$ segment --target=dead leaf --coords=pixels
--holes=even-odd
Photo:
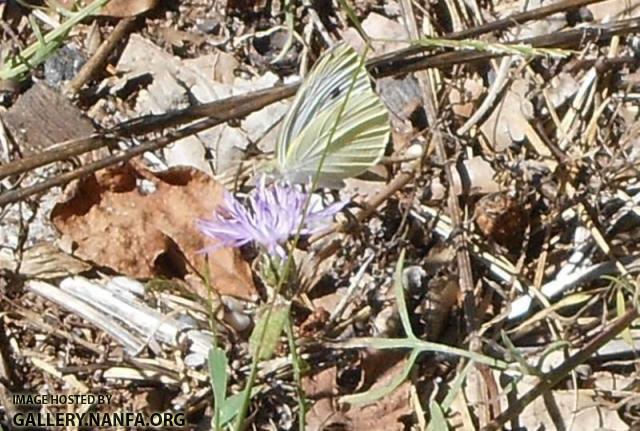
[[[472,114],[477,105],[479,99],[485,89],[481,78],[478,77],[474,78],[468,78],[464,80],[463,88],[459,89],[454,87],[449,94],[449,100],[452,105],[452,111],[457,115],[464,118],[469,118]]]
[[[310,431],[316,431],[336,429],[352,431],[368,431],[382,429],[386,431],[406,430],[404,421],[413,414],[410,399],[411,382],[406,381],[399,385],[391,394],[371,404],[354,406],[339,406],[336,399],[337,395],[337,369],[333,367],[322,371],[313,376],[303,377],[302,386],[308,399],[317,400],[307,414],[307,426]],[[389,385],[407,363],[397,360],[397,355],[392,355],[395,359],[395,365],[391,365],[389,358],[377,354],[365,359],[362,366],[368,369],[368,380],[375,381],[374,388]]]
[[[572,429],[581,430],[607,429],[612,431],[617,430],[629,430],[628,425],[621,420],[615,408],[598,404],[598,396],[589,390],[554,390],[538,398],[526,408],[524,412],[519,416],[521,426],[527,429],[566,429],[572,424]]]
[[[415,77],[408,75],[403,78],[388,77],[377,80],[377,84],[378,93],[389,110],[400,120],[412,120],[415,115],[417,110],[421,108],[423,103],[419,84]],[[420,128],[423,126],[415,124],[416,128]],[[392,118],[393,122],[397,118]]]
[[[504,192],[498,192],[483,196],[476,204],[473,218],[476,224],[485,237],[490,240],[507,248],[510,252],[515,253],[519,250],[522,245],[524,235],[526,228],[529,223],[529,215],[524,203]]]
[[[20,274],[30,278],[50,279],[79,274],[91,270],[90,265],[62,251],[57,247],[50,243],[39,243],[24,251],[20,268]]]
[[[465,160],[452,171],[453,175],[453,191],[456,195],[467,194],[472,195],[492,193],[499,191],[499,186],[495,179],[495,172],[491,165],[480,156],[476,156],[468,160]],[[446,188],[439,178],[435,177],[432,181],[431,186],[431,190],[430,200],[437,201],[446,198]]]
[[[601,392],[588,389],[566,390],[557,389],[548,391],[531,402],[517,418],[518,425],[521,429],[534,430],[562,430],[566,429],[585,430],[605,429],[610,430],[629,430],[628,425],[623,422],[614,404],[606,406]],[[478,373],[474,372],[468,374],[464,392],[468,407],[477,415],[478,410],[484,402],[482,396],[475,390],[483,387]],[[507,391],[501,392],[500,397],[500,405],[506,409],[517,397],[521,397],[532,389],[539,381],[538,377],[525,375],[516,384],[516,389],[511,398],[507,397]],[[512,378],[501,378],[500,371],[493,371],[495,381],[502,381],[504,386]]]
[[[138,35],[132,33],[117,65],[117,69],[124,73],[120,81],[127,81],[142,74],[151,74],[153,82],[139,91],[134,110],[137,115],[161,114],[189,106],[195,101],[205,103],[264,88],[270,88],[278,82],[278,76],[270,72],[250,80],[233,75],[238,63],[232,57],[218,52],[201,56],[194,59],[182,59],[172,55],[153,43]],[[241,121],[241,127],[233,127],[226,123],[180,140],[164,149],[164,154],[169,166],[189,165],[209,174],[224,172],[227,168],[235,169],[245,150],[253,143],[257,143],[261,151],[272,151],[275,143],[274,125],[285,115],[288,103],[278,102],[251,114]],[[117,82],[111,88],[117,88],[123,85]]]
[[[623,1],[617,0],[609,0],[587,6],[593,15],[594,22],[609,22],[617,20],[634,18],[640,16],[640,0],[627,0]]]
[[[579,85],[574,77],[568,73],[562,72],[552,78],[548,92],[549,98],[554,108],[558,108],[563,104],[578,91]]]
[[[186,43],[198,46],[202,44],[206,41],[206,37],[201,34],[196,34],[191,32],[179,30],[174,28],[160,28],[159,31],[162,38],[167,44],[180,48],[184,47]]]
[[[72,197],[68,201],[55,205],[51,217],[54,225],[65,235],[70,237],[76,244],[75,255],[130,276],[140,278],[167,276],[183,278],[196,270],[203,274],[206,266],[205,257],[200,251],[210,245],[197,230],[195,224],[197,219],[210,216],[222,198],[223,187],[208,176],[190,168],[175,168],[159,173],[153,173],[143,168],[126,165],[122,167],[102,171],[83,180],[77,185]],[[211,284],[219,293],[246,298],[251,297],[255,292],[249,267],[236,249],[224,248],[210,254],[208,268]]]
[[[528,121],[532,119],[534,114],[534,109],[532,103],[527,99],[528,87],[529,85],[525,79],[518,79],[513,82],[511,87],[506,93],[503,99],[493,111],[489,117],[480,128],[483,133],[495,151],[502,151],[508,147],[514,142],[520,142],[524,140],[527,134]]]
[[[404,24],[386,17],[377,13],[372,12],[368,14],[367,18],[362,22],[362,27],[367,36],[372,40],[372,44],[373,50],[367,54],[370,57],[390,52],[408,46],[408,34]],[[365,42],[354,28],[350,27],[341,33],[344,41],[359,53],[364,52]]]
[[[118,17],[121,18],[130,17],[141,14],[155,8],[158,3],[158,0],[110,0],[101,10],[98,14],[102,16]],[[59,3],[63,6],[69,9],[75,5],[76,0],[59,0]],[[85,3],[90,4],[94,0],[90,0]]]

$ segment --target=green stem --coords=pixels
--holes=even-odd
[[[509,364],[501,360],[447,345],[438,343],[425,341],[415,338],[384,338],[362,337],[360,338],[354,338],[344,342],[330,344],[331,347],[343,349],[366,348],[370,348],[382,350],[414,350],[434,352],[438,352],[468,358],[476,362],[488,365],[495,368],[502,369],[508,368]]]
[[[248,410],[252,389],[257,373],[258,362],[260,357],[260,352],[270,317],[277,297],[284,283],[288,278],[292,265],[293,260],[291,251],[296,247],[300,239],[302,230],[310,207],[311,197],[311,192],[317,187],[318,179],[338,125],[357,80],[358,75],[364,66],[368,48],[367,46],[360,60],[359,66],[352,79],[344,100],[337,114],[336,119],[330,132],[328,139],[328,143],[322,154],[312,180],[309,192],[306,198],[303,208],[302,217],[295,236],[288,253],[282,276],[278,281],[273,296],[267,306],[265,317],[266,324],[260,334],[256,355],[252,359],[251,367],[248,379],[243,394],[243,398],[234,429],[237,431],[242,431],[243,422]]]
[[[97,0],[78,12],[68,19],[57,28],[44,35],[42,39],[35,42],[14,57],[7,60],[2,66],[0,70],[0,79],[9,79],[27,72],[31,68],[42,62],[60,43],[59,39],[65,36],[69,30],[86,18],[98,12],[110,0]],[[13,64],[16,58],[20,60],[20,64],[16,65]]]
[[[292,359],[292,364],[293,370],[299,409],[299,430],[304,431],[306,422],[306,403],[304,391],[302,387],[302,373],[300,365],[300,358],[297,351],[294,334],[292,320],[290,316],[287,320],[286,327],[287,336]]]

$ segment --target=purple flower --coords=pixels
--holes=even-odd
[[[304,206],[308,195],[300,186],[277,183],[266,186],[263,178],[249,195],[245,206],[228,192],[224,192],[224,201],[216,210],[212,218],[207,220],[199,220],[196,225],[203,234],[220,242],[215,248],[224,246],[239,247],[252,241],[264,247],[270,254],[285,258],[287,253],[283,246],[289,238],[296,234],[303,219]],[[333,216],[343,208],[346,202],[334,203],[326,208],[312,195],[301,232],[303,234],[312,234],[318,231],[331,220]]]

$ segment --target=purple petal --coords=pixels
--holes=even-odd
[[[223,202],[217,209],[211,219],[197,221],[198,228],[204,235],[215,239],[225,246],[238,247],[253,241],[263,247],[268,253],[286,259],[286,251],[283,246],[291,236],[296,233],[303,218],[303,213],[308,194],[299,186],[293,186],[288,184],[276,183],[267,186],[264,177],[259,180],[255,189],[249,194],[244,205],[232,195],[225,191]],[[345,206],[347,202],[339,202],[323,208],[319,201],[311,201],[301,232],[308,232],[320,229],[326,224],[331,222],[332,217]]]

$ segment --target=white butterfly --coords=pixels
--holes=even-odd
[[[359,175],[377,163],[383,155],[390,133],[388,113],[382,102],[372,89],[369,76],[356,52],[345,44],[339,44],[322,55],[298,91],[291,107],[286,116],[276,144],[275,170],[278,176],[293,183],[308,183],[315,175],[325,150],[326,154],[319,174],[318,185],[328,187],[339,187],[343,179]],[[345,108],[338,118],[347,97]],[[335,125],[335,132],[331,135]]]

